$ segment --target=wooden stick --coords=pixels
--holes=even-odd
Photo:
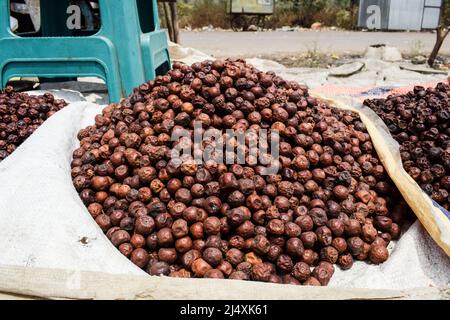
[[[437,30],[436,35],[437,37],[435,45],[431,54],[428,60],[429,67],[433,67],[436,58],[442,46],[445,39],[449,33],[450,29],[449,27],[445,27],[444,25],[440,25]]]
[[[171,19],[169,13],[169,7],[167,3],[166,1],[162,2],[163,6],[164,14],[166,23],[166,27],[167,27],[170,40],[174,42],[174,37],[172,25]]]

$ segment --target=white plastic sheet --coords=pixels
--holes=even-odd
[[[134,265],[114,248],[90,216],[73,186],[70,174],[70,164],[73,150],[79,145],[76,136],[79,130],[93,123],[95,117],[103,107],[84,101],[73,103],[49,119],[34,134],[0,165],[0,298],[5,293],[10,293],[53,298],[145,298],[210,299],[210,292],[215,292],[214,298],[233,299],[300,299],[411,298],[431,298],[450,299],[448,291],[450,284],[450,260],[434,242],[418,221],[407,229],[399,241],[388,246],[392,256],[386,263],[377,266],[357,261],[351,270],[342,271],[337,268],[328,288],[310,288],[228,280],[196,279],[179,279],[151,277]],[[171,45],[172,59],[190,63],[212,58],[197,50]],[[248,61],[262,70],[273,69],[288,79],[299,80],[299,72],[266,60],[253,59]],[[71,95],[63,97],[71,101],[78,101],[78,95]],[[116,289],[110,290],[111,283],[116,284]]]
[[[24,266],[34,268],[54,268],[68,270],[101,272],[107,274],[141,275],[146,274],[136,267],[118,252],[104,235],[90,216],[72,185],[70,174],[70,166],[72,151],[79,145],[75,135],[82,128],[93,123],[95,115],[100,112],[102,107],[86,102],[78,102],[72,104],[52,117],[9,157],[0,164],[0,250],[0,265]],[[450,283],[450,260],[430,238],[419,224],[415,223],[402,237],[398,243],[390,246],[392,256],[384,265],[376,266],[357,261],[353,269],[344,272],[337,268],[329,287],[344,288],[391,289],[405,290],[419,287],[424,288],[432,286],[442,288]],[[229,285],[225,282],[214,282],[222,290]],[[280,286],[280,298],[284,287]]]
[[[95,224],[81,201],[72,185],[70,174],[71,155],[77,143],[76,136],[79,129],[93,122],[95,114],[101,111],[101,107],[83,102],[79,102],[71,105],[48,120],[14,153],[0,164],[0,253],[0,265],[8,265],[94,271],[113,273],[138,274],[144,273],[121,256]]]

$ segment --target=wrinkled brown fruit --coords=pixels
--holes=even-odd
[[[55,99],[53,95],[49,93],[39,96],[32,96],[25,93],[15,92],[12,87],[8,86],[2,91],[0,91],[0,162],[10,155],[13,152],[41,125],[50,117],[58,111],[65,107],[68,104],[63,100]]]
[[[449,83],[440,83],[434,88],[425,88],[417,86],[410,92],[404,95],[394,95],[384,99],[366,100],[364,104],[374,110],[386,124],[394,138],[399,142],[401,155],[404,167],[409,174],[431,198],[446,209],[450,211],[450,87]],[[386,186],[379,183],[376,188],[381,191],[386,190]]]
[[[131,96],[105,108],[94,124],[79,132],[80,148],[74,151],[72,167],[74,185],[92,216],[121,252],[152,275],[167,275],[175,277],[201,277],[264,281],[274,283],[314,285],[327,285],[334,272],[334,264],[350,269],[353,259],[382,261],[376,252],[369,253],[371,242],[385,242],[398,237],[401,224],[408,209],[397,190],[385,172],[376,154],[364,125],[355,113],[332,108],[310,96],[306,87],[291,81],[286,81],[271,72],[260,72],[241,60],[199,62],[189,66],[176,63],[170,72],[137,88]],[[253,130],[267,129],[280,131],[280,168],[276,175],[263,176],[260,162],[228,165],[209,162],[200,165],[188,162],[178,165],[168,157],[174,145],[170,138],[174,130],[184,128],[192,131],[193,120],[200,120],[205,128]]]

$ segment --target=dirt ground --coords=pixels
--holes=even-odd
[[[398,48],[406,58],[413,57],[420,54],[429,55],[434,45],[436,35],[432,32],[368,32],[328,31],[298,31],[286,32],[278,31],[256,32],[208,31],[199,32],[193,31],[181,31],[181,45],[194,48],[216,57],[241,57],[245,58],[258,57],[277,61],[289,67],[315,67],[324,68],[344,63],[362,55],[368,46],[378,44],[384,44]],[[440,52],[444,57],[450,56],[450,39],[446,40]]]

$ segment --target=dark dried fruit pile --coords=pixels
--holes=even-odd
[[[55,113],[67,105],[64,100],[57,100],[51,94],[47,93],[42,96],[31,96],[27,94],[15,92],[12,87],[6,87],[4,91],[0,91],[0,162],[10,155],[21,144],[46,120]]]
[[[352,266],[354,259],[381,263],[388,259],[387,243],[400,236],[400,225],[408,209],[380,163],[364,125],[355,113],[334,109],[309,96],[307,88],[295,82],[287,82],[270,72],[263,74],[241,60],[207,61],[189,66],[175,63],[172,72],[140,86],[132,95],[120,103],[108,106],[96,118],[95,124],[79,132],[80,148],[73,152],[72,173],[74,186],[94,219],[114,245],[135,264],[152,275],[240,279],[292,284],[327,285],[334,272],[334,263],[346,270]],[[280,130],[280,169],[276,175],[262,176],[261,164],[227,165],[208,162],[203,165],[187,162],[178,167],[168,156],[173,144],[170,138],[175,128],[191,128],[194,119],[202,121],[204,127],[260,130],[266,128]]]
[[[446,209],[450,211],[450,96],[450,84],[440,83],[434,88],[425,88],[418,86],[411,92],[405,95],[390,96],[386,99],[366,100],[364,104],[374,110],[385,122],[394,138],[399,142],[401,155],[404,168],[430,197]]]

